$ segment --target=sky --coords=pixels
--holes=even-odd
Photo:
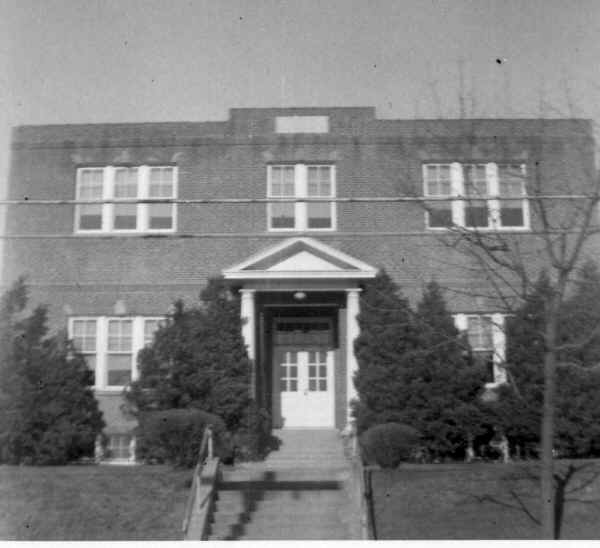
[[[0,0],[0,193],[6,184],[10,126],[22,124],[109,122],[226,120],[230,107],[309,106],[375,106],[380,118],[457,117],[463,114],[470,117],[584,116],[600,121],[600,0],[300,0],[286,1],[264,0]]]

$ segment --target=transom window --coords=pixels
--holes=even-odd
[[[529,207],[526,192],[526,166],[522,164],[498,164],[494,163],[468,164],[454,163],[450,164],[423,164],[424,196],[441,199],[426,202],[426,226],[431,229],[445,229],[453,227],[500,230],[525,230],[530,228]]]
[[[87,204],[76,205],[75,232],[95,232],[157,232],[174,231],[176,222],[176,203],[137,203],[135,199],[173,199],[177,197],[177,170],[175,166],[138,166],[134,167],[117,166],[78,168],[76,200],[105,200],[111,203]]]
[[[293,165],[274,165],[268,166],[268,186],[267,197],[281,200],[268,203],[268,230],[334,230],[336,221],[335,203],[326,199],[335,197],[335,166],[329,165],[318,165],[297,164]],[[317,200],[306,202],[284,201],[286,199],[309,198],[314,199],[323,198],[323,202]]]
[[[155,331],[162,325],[163,318],[129,317],[102,317],[86,318],[76,317],[69,320],[69,334],[74,343],[75,349],[83,355],[90,369],[94,371],[95,383],[95,388],[107,390],[121,389],[137,378],[137,354],[139,350],[153,341]]]

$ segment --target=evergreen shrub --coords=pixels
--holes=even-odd
[[[263,458],[274,445],[274,438],[271,434],[271,415],[264,409],[259,407],[253,402],[251,402],[243,420],[241,427],[233,436],[233,442],[236,458],[243,460],[259,460]]]
[[[61,465],[80,458],[93,456],[96,437],[101,433],[104,422],[92,389],[92,375],[83,357],[76,353],[64,333],[48,336],[46,308],[39,306],[29,314],[27,308],[27,289],[23,279],[19,279],[0,300],[0,462],[15,464],[38,465]]]
[[[363,456],[368,465],[375,463],[384,468],[396,468],[401,462],[413,460],[419,448],[421,435],[417,430],[410,426],[398,423],[387,423],[374,426],[365,431],[360,438],[361,447],[363,452]]]
[[[147,463],[168,464],[180,467],[192,467],[196,465],[204,430],[210,424],[213,428],[213,439],[215,455],[225,458],[231,453],[231,448],[223,421],[217,416],[198,409],[168,409],[147,412],[140,415],[137,431],[137,442],[136,446],[137,458]]]

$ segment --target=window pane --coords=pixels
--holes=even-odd
[[[73,336],[81,336],[85,334],[86,330],[85,320],[76,320],[72,322],[73,332]]]
[[[465,209],[465,225],[471,227],[488,227],[488,209],[486,201],[467,201]]]
[[[76,349],[80,352],[85,353],[94,353],[96,350],[96,320],[77,320],[72,323],[73,329],[72,338]]]
[[[94,354],[85,354],[84,357],[89,370],[92,372],[92,385],[95,384],[96,360],[96,355]]]
[[[137,226],[137,204],[114,204],[114,215],[113,228],[121,230],[135,230]]]
[[[173,179],[174,171],[172,167],[161,167],[163,168],[154,167],[150,169],[150,177],[149,196],[153,198],[168,198],[173,196]]]
[[[289,371],[289,376],[292,378],[297,378],[297,366],[290,366]]]
[[[138,173],[137,168],[119,168],[115,170],[114,193],[114,198],[133,198],[137,197],[137,187],[138,189],[137,181]]]
[[[309,377],[313,378],[316,377],[316,366],[312,365],[311,364],[308,368],[308,371]]]
[[[493,326],[492,319],[487,316],[480,316],[476,317],[468,317],[468,335],[469,343],[473,349],[482,350],[494,350],[493,339]]]
[[[319,391],[326,391],[327,389],[327,381],[324,379],[320,379],[319,382]]]
[[[108,458],[119,459],[130,459],[130,448],[131,436],[127,435],[118,434],[109,436],[108,453]]]
[[[291,382],[290,380],[290,391],[297,391],[297,382],[296,380],[292,380]]]
[[[78,197],[81,199],[102,199],[103,195],[103,169],[87,169],[80,172]]]
[[[327,197],[331,196],[331,187],[330,178],[331,168],[328,166],[308,166],[307,172],[308,192],[308,196],[315,197],[324,196],[322,197]]]
[[[132,320],[109,320],[108,350],[112,352],[131,352],[132,348]]]
[[[320,367],[319,365],[319,376],[322,377],[326,377],[327,375],[327,369],[325,365],[321,365]]]
[[[173,226],[173,208],[172,204],[149,204],[149,229],[171,229]]]
[[[309,391],[316,391],[317,389],[317,383],[315,379],[310,379],[309,382]]]
[[[308,228],[332,228],[331,207],[330,203],[307,203],[308,224]]]
[[[524,218],[523,207],[521,203],[517,201],[501,201],[500,205],[501,209],[500,214],[501,225],[504,227],[524,227]]]
[[[132,358],[131,354],[107,354],[107,384],[110,386],[124,386],[131,381],[131,372],[132,366],[131,362]]]
[[[293,197],[295,193],[294,190],[294,166],[271,166],[271,181],[270,196],[275,197]]]
[[[160,325],[160,320],[145,320],[144,325],[144,344],[147,345],[152,344],[154,337],[155,332],[157,331]]]
[[[283,392],[288,391],[287,388],[287,381],[285,378],[281,378],[283,379],[280,379],[280,391]]]
[[[494,360],[493,351],[474,351],[473,354],[473,358],[476,364],[482,366],[486,369],[487,377],[488,382],[492,382],[495,380],[494,375]]]
[[[452,211],[449,203],[437,202],[427,204],[428,210],[428,226],[432,228],[438,228],[442,227],[446,228],[452,226]]]
[[[78,206],[79,216],[79,229],[86,230],[100,230],[102,227],[102,204],[83,204]]]
[[[294,228],[295,224],[294,219],[294,203],[271,203],[271,228]]]

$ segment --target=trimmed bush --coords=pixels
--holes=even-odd
[[[140,415],[137,431],[137,441],[136,450],[138,459],[148,463],[164,463],[180,467],[193,467],[197,463],[200,446],[204,430],[208,424],[213,426],[213,437],[215,454],[224,458],[228,457],[231,450],[231,446],[223,421],[217,416],[198,409],[170,409],[166,410],[146,412]]]
[[[367,464],[377,464],[383,468],[396,468],[401,462],[412,460],[419,448],[420,434],[417,430],[408,425],[397,423],[386,423],[371,427],[362,434],[360,441],[364,457]]]

